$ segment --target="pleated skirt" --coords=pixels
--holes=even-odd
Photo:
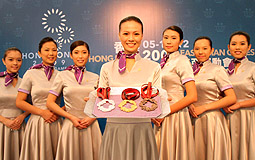
[[[21,151],[20,160],[54,160],[55,158],[57,147],[59,134],[61,129],[61,125],[62,119],[59,119],[51,124],[44,122],[44,120],[41,116],[35,115],[31,115],[31,116],[27,123],[24,134],[22,146]]]
[[[102,160],[158,160],[158,155],[155,138],[150,120],[150,119],[144,121],[141,119],[133,119],[119,119],[115,121],[107,121],[107,122],[100,149],[100,154],[99,159]]]
[[[20,152],[22,143],[22,140],[25,128],[25,124],[24,122],[19,130],[12,130],[6,126],[2,123],[0,123],[0,159],[3,160],[18,160],[20,156]]]
[[[58,147],[57,146],[57,151],[56,160],[98,160],[99,150],[101,142],[102,135],[97,121],[96,121],[92,124],[88,128],[80,130],[73,126],[73,124],[69,119],[65,119],[63,123],[62,129],[60,133]]]
[[[159,154],[160,160],[195,160],[195,145],[194,141],[193,130],[190,116],[187,108],[185,108],[181,110],[166,117],[162,123],[161,127],[154,127],[154,130],[157,141],[157,145],[159,150]]]
[[[223,113],[218,110],[214,111],[210,111],[203,114],[199,116],[199,118],[194,119],[194,131],[195,139],[196,159],[199,160],[231,160],[231,143],[229,130],[228,126],[227,121]]]
[[[252,108],[244,108],[234,111],[234,113],[226,115],[229,123],[231,139],[232,153],[232,160],[254,160],[255,158],[255,107],[250,107]]]

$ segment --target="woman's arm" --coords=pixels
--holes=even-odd
[[[200,106],[194,107],[191,106],[190,110],[194,112],[194,114],[198,116],[199,115],[205,112],[210,110],[214,110],[222,108],[224,108],[233,104],[236,102],[236,96],[233,89],[231,88],[229,89],[228,89],[224,91],[225,97],[221,98],[221,99],[211,103]]]
[[[14,121],[18,128],[19,129],[24,120],[30,113],[26,111],[26,112],[23,113],[18,116],[14,119]]]
[[[54,116],[54,114],[48,110],[44,110],[36,107],[32,105],[27,102],[26,103],[27,95],[27,94],[22,92],[18,92],[18,94],[16,98],[16,106],[21,109],[30,113],[38,115],[44,118],[45,122],[51,123],[55,121],[56,120],[56,116]]]
[[[66,118],[67,118],[72,121],[74,126],[79,129],[83,129],[88,127],[84,124],[80,124],[81,120],[73,115],[67,112],[58,105],[57,105],[55,101],[56,101],[57,97],[56,95],[49,93],[47,100],[46,106],[52,111],[57,114]]]
[[[1,122],[6,126],[9,128],[14,129],[14,130],[17,129],[17,128],[14,121],[10,119],[6,118],[2,116],[0,116],[0,122]]]
[[[189,81],[184,84],[184,85],[186,89],[186,95],[185,97],[181,99],[177,102],[171,105],[170,106],[171,110],[171,114],[176,112],[184,108],[197,101],[197,92],[196,88],[195,83],[194,81]]]
[[[234,110],[238,110],[236,109],[243,108],[254,107],[255,105],[255,98],[253,98],[251,99],[238,102],[233,105],[232,105],[229,107],[228,108],[233,111]]]

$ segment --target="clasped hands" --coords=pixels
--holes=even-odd
[[[155,126],[160,127],[162,123],[164,120],[164,118],[152,118],[151,120],[152,124],[153,122]],[[171,101],[173,99],[170,97],[168,97],[168,101]],[[170,107],[170,106],[169,105],[169,107]]]
[[[83,129],[88,128],[96,119],[97,118],[84,117],[86,118],[80,119],[78,117],[72,116],[70,119],[72,122],[74,126],[75,127],[80,130]]]

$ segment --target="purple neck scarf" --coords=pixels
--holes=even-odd
[[[193,65],[192,69],[193,67],[193,74],[195,75],[200,71],[200,67],[203,66],[203,62],[200,62],[196,61]]]
[[[230,63],[228,67],[228,74],[231,75],[234,73],[235,65],[235,64],[240,63],[241,63],[241,61],[246,57],[244,57],[240,59],[233,59]]]
[[[18,77],[18,73],[9,73],[6,71],[2,72],[0,72],[0,77],[5,77],[5,87],[6,87],[13,82],[13,79]]]
[[[84,67],[77,67],[73,65],[68,66],[65,70],[70,70],[74,69],[75,71],[75,73],[74,74],[76,79],[79,84],[81,84],[83,77],[83,73],[85,69],[85,65]]]
[[[31,67],[28,69],[37,69],[44,68],[44,71],[48,80],[48,82],[51,78],[53,72],[54,66],[47,66],[42,63],[40,64],[38,64]]]
[[[117,57],[119,60],[119,72],[122,73],[126,70],[126,58],[135,59],[135,56],[140,52],[138,52],[131,54],[125,54],[124,51],[120,51],[117,55]]]
[[[169,55],[171,54],[166,54],[168,53],[164,54],[163,58],[161,59],[160,64],[161,68],[163,68],[165,66],[166,62],[169,58]]]

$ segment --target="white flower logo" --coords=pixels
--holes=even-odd
[[[72,29],[73,28],[66,27],[62,27],[60,31],[59,29],[58,37],[59,35],[58,40],[60,42],[66,44],[68,42],[69,44],[71,40],[73,40],[74,35],[75,37],[74,32]]]
[[[58,39],[56,40],[55,40],[58,45],[58,50],[61,50],[62,46],[62,41],[61,43]]]
[[[65,16],[62,11],[60,11],[57,9],[53,9],[50,11],[51,10],[47,10],[47,13],[44,13],[44,17],[42,19],[42,25],[44,25],[44,29],[48,31],[46,32],[50,32],[52,33],[56,32],[58,33],[62,28],[66,26],[65,23],[66,21]]]

